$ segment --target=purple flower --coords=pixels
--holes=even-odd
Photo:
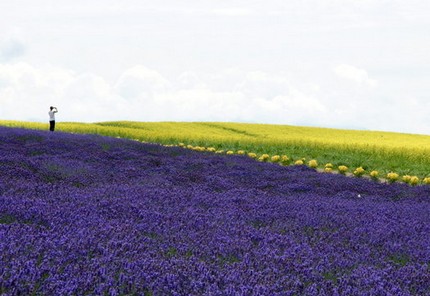
[[[46,294],[51,295],[128,295],[430,295],[430,190],[428,186],[411,187],[404,184],[379,184],[366,180],[316,172],[304,166],[284,167],[256,161],[244,156],[231,156],[202,153],[176,147],[166,147],[92,135],[76,135],[0,127],[0,295]]]

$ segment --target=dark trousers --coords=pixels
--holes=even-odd
[[[50,125],[50,131],[52,131],[53,132],[55,128],[55,120],[53,121],[49,121]]]

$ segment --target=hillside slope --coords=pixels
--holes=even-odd
[[[330,174],[321,174],[303,166],[285,167],[254,161],[246,157],[199,153],[176,147],[166,147],[92,135],[77,135],[0,127],[0,294],[23,295],[35,294],[58,295],[74,294],[119,295],[131,294],[146,295],[333,295],[337,294],[370,295],[389,293],[393,295],[424,295],[430,293],[429,268],[430,190],[427,186],[411,187],[401,184],[388,185]]]
[[[368,174],[373,170],[379,171],[381,176],[385,176],[388,172],[395,172],[401,175],[416,175],[422,179],[430,175],[430,136],[382,132],[345,130],[278,125],[237,123],[181,122],[138,122],[118,121],[86,124],[80,123],[58,123],[58,130],[76,133],[95,134],[134,139],[141,141],[176,145],[180,143],[208,147],[213,147],[219,150],[245,151],[259,154],[280,155],[284,154],[295,160],[304,158],[308,160],[315,159],[321,164],[331,163],[336,166],[345,165],[353,170],[358,167],[363,167]],[[43,129],[47,129],[47,124],[24,122],[0,121],[0,125]]]

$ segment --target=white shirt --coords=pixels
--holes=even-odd
[[[48,112],[50,120],[48,121],[55,121],[55,113],[59,112],[55,109],[52,110]]]

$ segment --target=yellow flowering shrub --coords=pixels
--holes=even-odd
[[[312,168],[316,168],[318,167],[318,163],[317,160],[313,159],[314,160],[310,160],[308,163],[308,166]]]
[[[430,183],[430,177],[425,177],[427,178],[424,178],[422,182],[425,184],[429,185]]]
[[[405,175],[402,177],[402,181],[405,183],[408,183],[409,184],[411,180],[412,177],[409,175]]]
[[[237,153],[239,155],[245,155],[246,154],[244,150],[238,150]]]
[[[225,153],[228,155],[233,155],[234,153],[234,151],[230,150]]]
[[[332,169],[333,168],[333,164],[329,163],[328,162],[325,166],[325,168],[331,168]]]
[[[399,177],[399,175],[397,173],[391,172],[386,175],[388,176],[386,176],[389,183],[393,183],[397,181]]]
[[[211,152],[216,152],[216,149],[212,147],[210,147],[206,149],[208,150],[206,151]]]
[[[221,154],[225,152],[224,150],[218,150],[214,153],[219,154]]]
[[[253,158],[253,159],[257,158],[257,154],[255,153],[248,153],[248,157]]]
[[[258,159],[260,161],[265,162],[269,160],[270,158],[271,157],[267,154],[265,154],[261,155]]]
[[[374,170],[370,172],[370,177],[373,179],[378,179],[379,172],[375,170]]]
[[[364,175],[365,171],[363,167],[359,167],[355,169],[353,173],[356,177],[360,177]]]
[[[329,167],[325,167],[324,170],[324,172],[331,173],[333,170],[333,168]]]
[[[300,159],[300,160],[295,161],[295,165],[303,165],[304,163],[304,161]]]
[[[412,176],[410,180],[409,184],[413,186],[418,185],[419,181],[420,181],[418,177],[416,176]]]
[[[348,167],[344,165],[340,165],[342,166],[338,166],[338,169],[339,173],[344,174],[346,174],[347,170],[348,172]]]
[[[289,157],[286,155],[282,155],[281,157],[281,161],[280,159],[282,165],[288,165],[290,161]]]
[[[275,155],[271,157],[271,162],[279,162],[281,158],[279,155]]]

